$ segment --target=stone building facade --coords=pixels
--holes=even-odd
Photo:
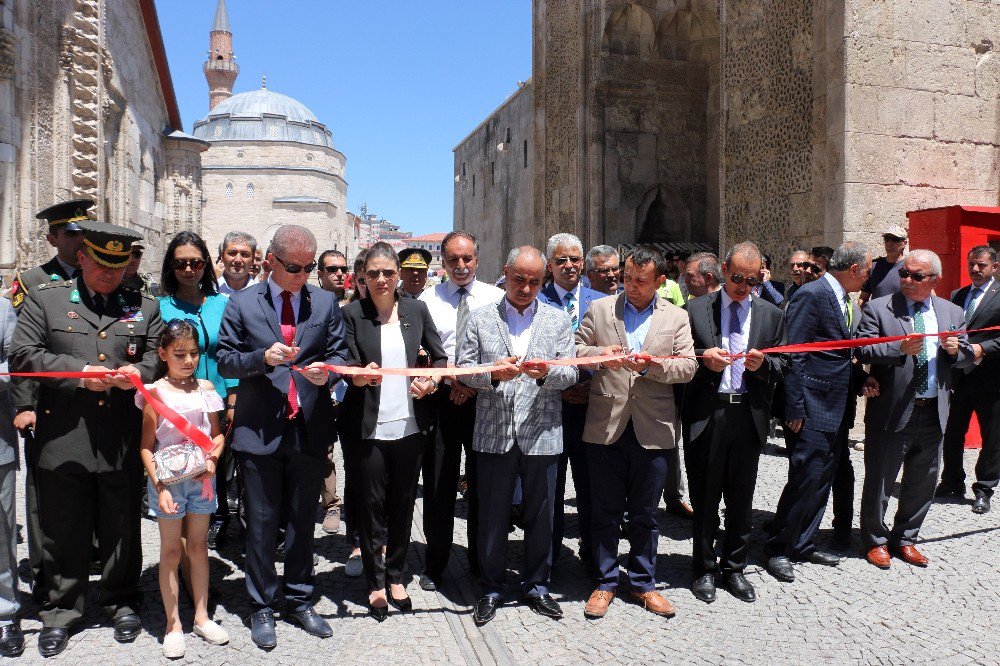
[[[518,242],[540,243],[555,231],[575,231],[586,244],[684,240],[728,244],[751,237],[776,257],[819,243],[833,245],[850,236],[876,247],[884,226],[906,223],[906,210],[953,204],[998,205],[998,95],[1000,70],[993,43],[1000,43],[1000,5],[972,0],[596,0],[533,0],[533,68],[529,103],[508,102],[455,149],[455,225],[496,241],[501,253]],[[502,205],[523,212],[513,221],[502,221],[492,209],[469,208],[471,180],[488,178],[493,156],[483,156],[470,168],[469,155],[496,123],[529,129],[531,207],[517,200]],[[514,105],[524,116],[509,118]]]
[[[153,0],[0,0],[0,270],[7,274],[46,261],[53,253],[46,241],[44,223],[34,219],[35,212],[59,200],[85,196],[97,200],[94,217],[140,230],[154,256],[176,230],[200,227],[201,189],[200,153],[208,146],[183,133]]]

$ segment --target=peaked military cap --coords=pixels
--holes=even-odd
[[[77,223],[88,220],[87,211],[96,204],[92,199],[74,199],[55,204],[40,211],[36,215],[36,219],[43,219],[47,221],[50,228],[60,226],[68,231],[81,231],[82,227]]]
[[[84,232],[84,245],[87,252],[97,263],[110,268],[123,268],[128,264],[131,258],[131,251],[133,242],[141,240],[142,236],[128,228],[103,222],[87,220],[79,222]]]
[[[432,260],[432,255],[428,250],[419,248],[406,248],[399,253],[400,268],[428,269],[429,265]]]

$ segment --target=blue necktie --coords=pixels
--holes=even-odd
[[[739,315],[740,302],[732,301],[729,306],[730,311],[729,326],[729,354],[734,355],[741,354],[746,351],[746,338],[743,333]],[[730,386],[733,392],[740,393],[744,392],[743,379],[745,367],[745,358],[739,358],[730,364]]]
[[[579,326],[579,319],[574,300],[574,296],[572,292],[568,292],[565,297],[566,311],[569,315],[571,320],[572,329],[575,333]]]

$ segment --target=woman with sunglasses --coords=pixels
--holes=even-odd
[[[413,608],[403,584],[404,566],[409,543],[416,490],[424,447],[435,421],[433,402],[422,398],[437,390],[437,379],[374,375],[356,375],[349,384],[338,420],[347,474],[348,503],[356,508],[352,514],[360,536],[362,561],[370,592],[368,602],[371,615],[381,622],[387,617],[389,604],[403,611]],[[417,367],[418,352],[423,347],[434,367],[445,367],[448,359],[426,304],[416,299],[400,298],[396,288],[400,265],[394,249],[381,241],[366,252],[363,274],[367,295],[343,308],[348,350],[352,365],[374,368]]]

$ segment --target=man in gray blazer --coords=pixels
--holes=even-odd
[[[878,380],[879,390],[869,397],[865,416],[866,440],[864,452],[865,476],[860,511],[861,531],[869,563],[886,570],[890,565],[890,551],[911,565],[925,567],[929,560],[914,547],[922,523],[932,503],[942,447],[943,433],[948,419],[952,369],[966,367],[974,361],[974,354],[968,342],[963,309],[947,300],[932,294],[942,272],[939,256],[928,250],[913,250],[905,258],[899,271],[901,288],[896,293],[872,300],[865,306],[857,338],[869,338],[955,331],[955,335],[915,337],[898,342],[880,343],[860,348],[860,361],[871,365],[871,375]],[[888,501],[901,467],[903,471],[898,506],[891,531],[885,522]]]
[[[471,312],[457,361],[458,367],[491,366],[490,372],[459,377],[460,382],[478,390],[473,447],[477,463],[479,508],[478,550],[484,593],[476,605],[473,618],[479,626],[493,619],[504,589],[510,511],[518,475],[523,483],[524,558],[521,596],[536,613],[555,618],[563,617],[561,609],[547,592],[553,557],[552,533],[558,462],[563,446],[561,391],[575,384],[579,375],[576,366],[548,366],[537,361],[575,357],[571,320],[565,311],[540,304],[536,298],[544,280],[546,260],[538,250],[528,246],[511,250],[504,269],[506,297],[498,303]]]
[[[0,375],[0,655],[10,657],[19,656],[24,650],[24,640],[19,623],[18,613],[20,606],[18,599],[18,562],[16,554],[17,525],[16,520],[16,472],[18,465],[18,436],[13,424],[14,415],[10,393],[12,377]],[[0,373],[8,373],[8,352],[16,321],[15,311],[9,299],[0,298],[0,339],[2,343],[0,350]]]

